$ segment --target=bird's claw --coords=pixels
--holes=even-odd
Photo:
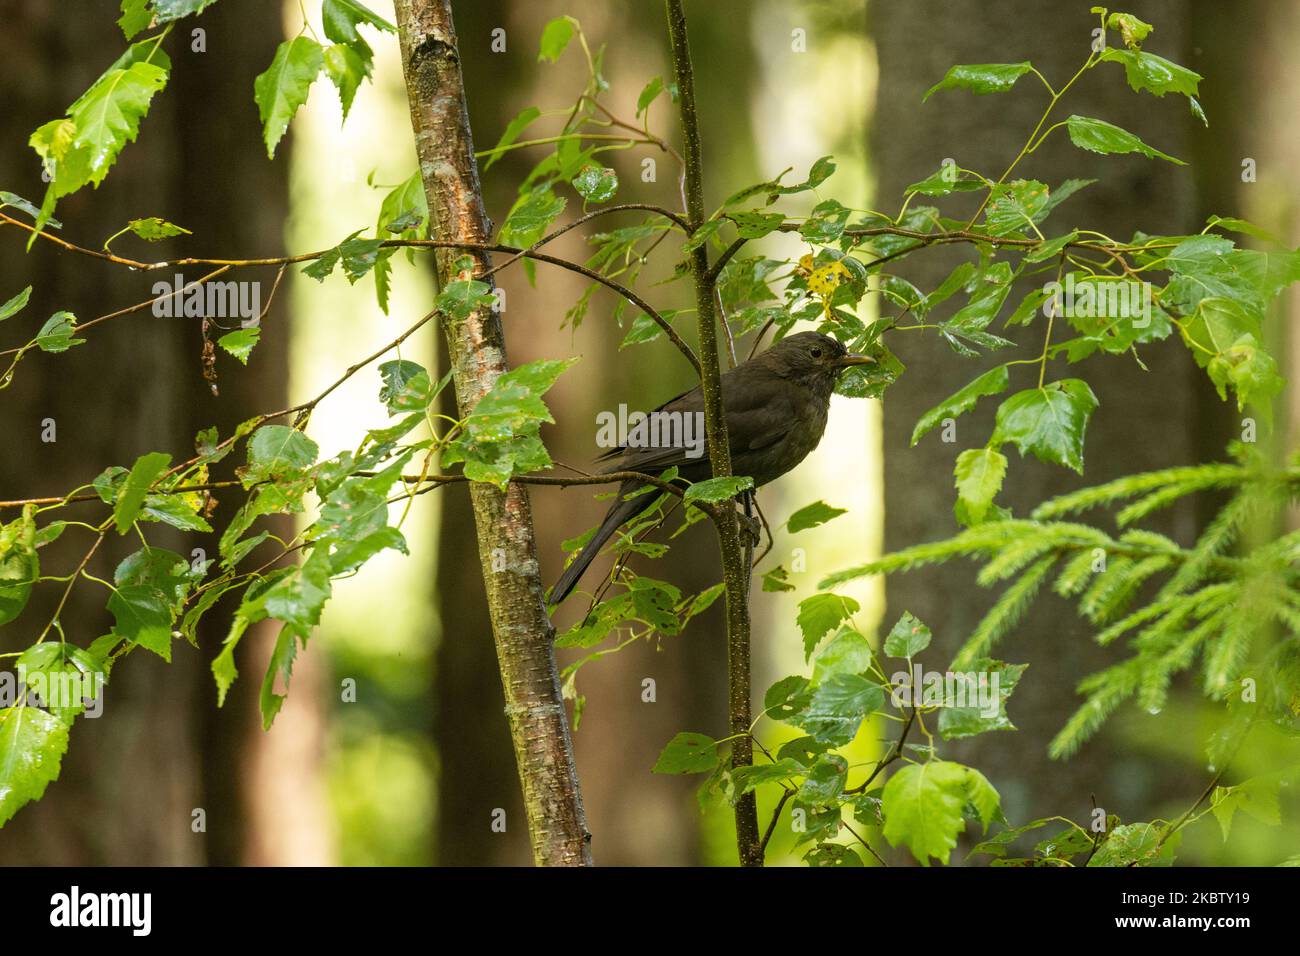
[[[742,534],[748,535],[751,546],[757,547],[761,540],[761,536],[762,524],[758,519],[750,515],[739,514],[738,519],[740,523]]]

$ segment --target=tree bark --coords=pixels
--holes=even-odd
[[[479,553],[535,861],[539,865],[590,865],[590,842],[573,757],[571,740],[552,645],[554,633],[544,604],[529,499],[525,489],[514,483],[504,492],[484,483],[472,483],[469,490],[475,517]],[[397,0],[396,9],[404,71],[419,162],[436,238],[481,244],[491,238],[481,194],[449,0]],[[460,415],[467,414],[507,368],[503,330],[496,312],[483,308],[463,320],[442,318]],[[455,271],[456,252],[437,255],[438,278],[444,283],[463,276]],[[487,255],[475,255],[474,273],[490,267]],[[490,808],[484,808],[482,825],[488,827]]]

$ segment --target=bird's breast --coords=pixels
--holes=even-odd
[[[765,448],[744,451],[734,456],[733,469],[735,473],[751,475],[759,487],[787,473],[801,463],[818,445],[823,435],[828,418],[829,396],[824,397],[810,394],[797,401],[791,425],[780,440]]]

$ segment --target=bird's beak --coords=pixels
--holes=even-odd
[[[835,365],[839,368],[845,368],[854,366],[878,364],[876,359],[868,355],[849,353],[839,359]]]

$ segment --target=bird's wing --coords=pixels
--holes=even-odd
[[[754,370],[741,366],[722,375],[723,406],[728,428],[729,443],[733,455],[761,450],[777,443],[797,424],[798,412],[789,389],[772,382],[769,376],[754,374]],[[598,461],[620,457],[619,467],[639,471],[652,471],[702,462],[707,456],[690,458],[682,447],[643,447],[628,449],[614,449],[603,454]],[[656,411],[692,414],[703,412],[703,396],[699,386],[660,406]]]
[[[686,410],[688,406],[703,410],[701,386],[696,387],[680,394],[657,407],[654,412],[669,410]],[[626,448],[620,445],[602,453],[595,457],[595,461],[607,461],[624,455]]]

